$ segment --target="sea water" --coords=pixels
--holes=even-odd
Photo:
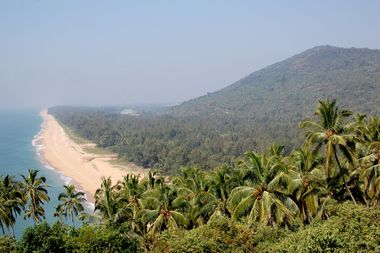
[[[21,175],[27,175],[29,169],[39,169],[39,176],[46,176],[50,201],[43,206],[47,222],[50,223],[56,222],[57,218],[53,216],[56,207],[58,203],[58,197],[59,193],[63,192],[63,185],[69,183],[71,180],[55,170],[44,162],[42,157],[43,147],[41,140],[41,133],[43,120],[39,115],[39,110],[0,110],[0,175],[8,174],[15,176],[17,180],[22,180]],[[24,220],[24,214],[23,212],[17,217],[17,221],[14,227],[16,237],[21,236],[25,228],[34,224],[31,219]],[[10,234],[12,232],[6,231]]]

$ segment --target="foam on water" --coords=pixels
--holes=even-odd
[[[45,148],[43,142],[43,134],[45,130],[46,126],[45,127],[45,122],[42,122],[40,129],[40,130],[34,137],[32,141],[32,145],[35,149],[38,161],[43,165],[43,167],[47,169],[55,172],[64,183],[66,185],[70,184],[74,184],[74,180],[70,177],[66,176],[63,172],[55,168],[48,163],[44,157],[44,150]],[[88,201],[87,200],[85,204],[89,210],[94,210],[94,203]],[[85,198],[88,200],[86,192],[85,194]]]
[[[44,158],[43,132],[45,131],[45,126],[37,110],[0,110],[0,175],[9,175],[13,176],[18,180],[22,180],[21,175],[27,175],[29,169],[40,169],[39,176],[46,176],[48,186],[47,190],[51,201],[43,203],[43,207],[45,211],[46,220],[49,224],[58,220],[54,216],[55,208],[59,203],[58,196],[63,190],[63,184],[74,183],[74,180],[68,177],[46,162]],[[21,236],[25,228],[34,224],[31,219],[24,219],[24,212],[20,215],[18,215],[14,229],[17,238]],[[93,203],[84,203],[87,212],[92,212],[94,205]],[[11,234],[11,231],[5,228],[5,233]],[[81,225],[78,221],[77,225]]]
[[[41,125],[41,129],[40,130],[34,137],[32,141],[32,145],[35,149],[36,154],[39,161],[43,166],[45,168],[49,170],[51,170],[57,173],[62,180],[66,185],[71,183],[73,182],[72,178],[66,176],[60,171],[55,168],[48,163],[44,157],[44,153],[43,153],[45,148],[43,142],[43,134],[45,130],[45,125],[44,121]]]

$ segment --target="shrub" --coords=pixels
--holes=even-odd
[[[50,252],[54,253],[73,252],[83,253],[98,252],[138,252],[140,249],[140,241],[138,237],[130,233],[128,226],[110,227],[99,225],[85,225],[76,230],[59,222],[56,223],[51,227],[45,222],[26,229],[22,237],[18,243],[18,252]],[[0,251],[1,252],[9,252],[7,251]]]
[[[105,253],[110,252],[136,252],[140,251],[140,238],[132,233],[128,232],[129,229],[122,226],[118,228],[95,225],[85,225],[76,231],[75,235],[71,237],[72,242],[71,244],[76,246],[75,252],[88,253],[97,252],[101,252]]]
[[[166,231],[160,235],[154,245],[153,252],[230,252],[249,252],[253,251],[252,237],[255,235],[253,229],[245,225],[231,221],[228,217],[216,216],[211,219],[208,224],[199,227],[189,231],[179,229],[170,231]]]
[[[9,236],[0,236],[0,252],[7,252],[11,253],[16,252],[16,242],[14,238]]]
[[[66,243],[67,239],[67,234],[68,228],[60,222],[56,222],[51,228],[45,221],[43,223],[27,228],[24,233],[22,237],[18,243],[18,252],[52,252],[56,253],[65,252],[69,252],[71,251]]]
[[[350,201],[333,207],[331,211],[332,216],[329,220],[315,222],[296,232],[289,232],[277,241],[269,240],[258,242],[256,251],[260,252],[309,252],[313,253],[322,252],[380,252],[380,211],[378,207],[368,208],[362,205],[354,206]]]

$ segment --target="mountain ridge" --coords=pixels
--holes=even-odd
[[[236,89],[249,89],[247,94],[252,95],[253,91],[258,88],[263,88],[258,95],[268,89],[281,89],[283,85],[289,84],[296,74],[298,78],[308,74],[320,79],[320,88],[323,88],[323,82],[328,84],[335,81],[336,82],[335,78],[328,75],[335,74],[332,72],[353,71],[364,71],[366,67],[369,74],[377,74],[377,82],[373,85],[380,85],[380,49],[356,48],[344,48],[325,45],[323,46],[317,46],[302,52],[291,57],[263,68],[245,76],[232,84],[215,92],[189,100],[169,109],[171,113],[183,112],[190,110],[189,106],[193,106],[199,103],[204,106],[212,106],[212,103],[204,101],[214,97],[224,96],[229,92],[233,92],[236,100],[239,98]],[[237,105],[229,103],[220,104],[213,101],[220,108],[222,107],[227,112],[231,109],[236,109]],[[337,97],[332,94],[322,93],[315,94],[314,101],[323,97]],[[316,82],[308,82],[305,80],[301,86],[294,88],[310,88]],[[269,81],[267,75],[272,75]],[[362,60],[357,61],[358,57]],[[250,105],[249,102],[244,105]],[[351,106],[349,104],[344,106]]]
[[[222,163],[230,164],[247,151],[265,152],[273,142],[285,146],[287,152],[303,143],[304,133],[299,124],[303,119],[314,116],[315,108],[318,101],[326,98],[337,99],[340,109],[348,109],[360,113],[380,115],[380,54],[380,50],[351,48],[347,49],[327,46],[313,48],[257,71],[218,91],[183,103],[160,112],[142,113],[138,116],[123,115],[113,112],[67,108],[53,108],[49,110],[63,123],[74,130],[81,136],[95,142],[101,147],[109,148],[129,161],[141,166],[162,168],[165,173],[175,174],[181,166],[197,166],[203,169],[211,169]]]

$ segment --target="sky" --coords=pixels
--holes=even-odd
[[[63,1],[39,0],[0,0],[0,108],[36,107],[41,108],[57,105],[89,105],[93,106],[167,103],[177,103],[218,90],[229,85],[252,72],[318,45],[330,45],[342,47],[380,48],[380,1],[310,1],[203,1],[162,1],[158,0],[150,1],[101,1],[67,0]]]

